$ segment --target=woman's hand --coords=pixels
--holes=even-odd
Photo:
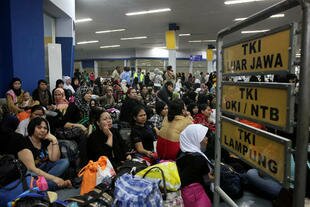
[[[58,142],[56,137],[50,133],[48,133],[45,139],[49,141],[53,144],[57,144]]]
[[[72,187],[71,181],[69,180],[64,180],[58,177],[56,177],[53,179],[53,183],[54,182],[56,183],[58,187],[63,188]]]
[[[126,158],[126,160],[132,160],[132,156],[131,155],[127,155]]]
[[[109,128],[107,127],[109,126],[104,126],[102,129],[102,130],[107,137],[112,137],[113,135]]]
[[[146,150],[145,153],[146,156],[152,158],[153,156],[153,152],[151,151]]]

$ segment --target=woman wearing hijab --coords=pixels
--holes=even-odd
[[[10,90],[6,92],[6,96],[8,107],[10,112],[16,114],[20,112],[25,111],[21,108],[17,105],[22,103],[23,95],[23,93],[24,93],[21,87],[21,83],[22,83],[20,79],[15,77],[16,78],[13,78],[10,84]]]
[[[69,76],[65,76],[63,77],[64,81],[64,89],[72,91],[71,92],[71,94],[75,94],[75,91],[71,84],[71,78]]]
[[[54,91],[54,98],[55,102],[56,110],[58,110],[64,115],[66,112],[69,105],[69,103],[67,99],[66,100],[65,92],[63,88],[56,88]]]
[[[208,162],[208,157],[200,150],[206,148],[208,137],[208,128],[202,125],[198,124],[191,124],[185,128],[182,132],[180,136],[180,144],[181,152],[176,161],[177,166],[181,181],[181,192],[185,207],[212,207],[211,202],[209,198],[204,189],[204,180],[203,178],[206,174],[211,179],[213,178],[210,172]]]

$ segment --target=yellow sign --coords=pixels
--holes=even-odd
[[[206,53],[207,59],[207,61],[212,61],[213,59],[213,50],[211,49],[207,49],[207,55]]]
[[[223,112],[227,112],[234,115],[269,125],[276,128],[282,129],[288,131],[291,129],[290,125],[291,125],[290,121],[293,115],[293,110],[294,96],[291,96],[293,84],[269,83],[264,83],[263,85],[258,83],[241,83],[235,84],[233,83],[223,82],[222,93],[221,108]]]
[[[291,36],[290,38],[291,31],[291,27],[286,29],[266,36],[264,36],[239,43],[232,46],[225,47],[223,50],[223,74],[236,75],[246,74],[251,73],[266,73],[282,71],[288,71],[291,65],[290,62]]]
[[[287,149],[291,146],[291,141],[285,138],[280,137],[263,131],[252,128],[240,123],[233,120],[227,118],[223,118],[221,124],[222,122],[221,135],[221,145],[228,150],[233,153],[237,155],[246,162],[254,167],[263,171],[274,178],[280,182],[285,182],[289,172],[289,168],[290,160],[287,160],[286,154],[288,153]]]
[[[166,48],[169,49],[176,49],[176,42],[175,31],[167,31],[166,34]]]

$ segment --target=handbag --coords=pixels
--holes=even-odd
[[[230,196],[231,198],[236,199],[240,198],[243,196],[243,192],[242,179],[239,173],[238,173],[230,166],[226,164],[222,163],[221,162],[220,171],[220,186],[226,194]]]
[[[136,175],[150,180],[161,180],[163,179],[161,171],[159,169],[163,171],[165,182],[167,190],[172,191],[177,191],[180,189],[181,185],[180,177],[179,176],[177,167],[175,162],[163,162],[149,167],[137,173]],[[159,182],[161,188],[164,188],[163,183],[164,182]],[[149,171],[146,176],[146,172],[151,168],[154,170]]]
[[[115,176],[115,172],[112,165],[106,156],[102,156],[97,160],[99,161],[93,162],[91,159],[89,162],[86,166],[82,168],[78,174],[79,177],[83,177],[80,191],[80,195],[83,195],[93,190],[97,184],[101,183],[104,178],[107,177],[111,177]]]
[[[81,135],[85,135],[85,132],[79,127],[73,127],[71,128],[60,128],[56,129],[55,134],[55,136],[59,139],[70,140],[74,140],[78,142],[78,144],[81,136]]]
[[[163,207],[163,199],[160,192],[157,182],[150,181],[139,177],[134,177],[133,175],[126,173],[117,179],[115,183],[114,199],[113,206],[122,207]]]
[[[15,159],[14,155],[3,155],[1,156],[0,157],[0,188],[2,188],[12,182],[16,180],[21,179],[20,181],[22,181],[22,178],[26,175],[27,169],[18,159]],[[14,186],[11,187],[13,190]],[[15,187],[19,184],[19,183],[15,186]]]
[[[167,189],[166,182],[166,178],[164,172],[160,167],[156,166],[151,166],[153,167],[148,168],[148,170],[144,173],[143,178],[147,177],[148,174],[155,170],[160,173],[161,177],[160,185],[161,183],[163,187],[162,186],[163,195],[162,193],[163,202],[163,206],[166,207],[183,207],[184,205],[181,193],[179,190],[175,192],[168,192]]]

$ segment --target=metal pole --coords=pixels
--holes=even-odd
[[[299,94],[298,96],[299,100],[298,113],[297,127],[296,148],[296,152],[295,181],[294,192],[293,207],[303,207],[304,203],[306,183],[306,175],[307,153],[307,148],[309,136],[309,115],[310,97],[309,99],[310,91],[310,10],[310,0],[303,0],[301,4],[303,12],[302,26],[301,59]]]
[[[230,27],[228,27],[220,31],[221,32],[217,33],[223,37],[227,35],[237,31],[243,28],[251,25],[268,18],[272,15],[281,12],[285,11],[298,5],[299,5],[299,2],[296,0],[287,0],[278,3],[257,13],[252,15],[246,19],[240,22],[234,24]]]
[[[238,205],[224,192],[219,186],[215,188],[215,191],[219,193],[220,195],[221,193],[221,196],[226,202],[228,204],[232,207],[238,207]]]
[[[216,81],[217,79],[216,90],[216,130],[215,151],[215,189],[220,185],[220,172],[221,152],[221,145],[220,140],[221,130],[220,126],[221,126],[220,122],[221,112],[221,93],[222,73],[222,55],[223,37],[219,35],[217,41],[217,74]],[[214,196],[213,203],[214,207],[218,207],[219,205],[219,196],[218,191],[214,190]]]

